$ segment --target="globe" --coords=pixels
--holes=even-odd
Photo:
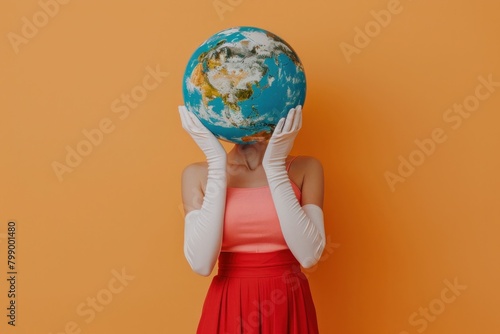
[[[271,136],[276,125],[281,118],[286,116],[290,109],[304,104],[306,92],[306,80],[303,66],[298,56],[289,44],[273,33],[256,27],[242,26],[227,29],[216,33],[198,47],[189,60],[183,78],[183,97],[186,108],[200,119],[201,123],[219,139],[232,143],[247,144],[268,140]]]

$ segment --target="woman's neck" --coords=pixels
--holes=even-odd
[[[260,142],[249,144],[235,144],[233,148],[228,152],[227,159],[229,165],[233,165],[235,167],[244,167],[247,169],[252,171],[255,170],[261,166],[264,154],[267,147],[268,141],[264,142]]]

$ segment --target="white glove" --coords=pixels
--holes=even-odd
[[[291,150],[295,138],[302,125],[302,108],[299,106],[290,110],[286,119],[282,118],[276,126],[270,139],[264,155],[262,164],[266,174],[272,196],[285,240],[289,248],[296,258],[304,268],[309,268],[318,262],[325,247],[326,241],[324,226],[323,210],[317,204],[308,204],[301,206],[294,192],[286,170],[286,159]]]
[[[205,154],[208,164],[208,174],[206,188],[201,208],[190,211],[185,215],[184,246],[184,254],[192,269],[197,273],[204,276],[208,276],[212,271],[215,264],[222,245],[222,241],[227,182],[226,179],[226,164],[227,158],[226,151],[218,140],[200,121],[195,115],[191,113],[183,106],[179,106],[179,111],[183,127],[192,137]]]

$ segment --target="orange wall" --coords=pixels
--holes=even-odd
[[[187,59],[201,42],[217,31],[236,25],[251,25],[270,30],[290,42],[303,61],[308,79],[308,93],[304,109],[304,124],[292,153],[317,156],[324,163],[326,179],[325,216],[329,245],[319,266],[307,271],[316,304],[321,332],[346,334],[493,333],[500,332],[499,244],[500,136],[500,57],[498,3],[492,0],[464,1],[287,1],[281,0],[111,1],[25,0],[0,3],[1,60],[0,183],[0,255],[4,276],[6,269],[7,221],[17,222],[17,327],[8,326],[3,315],[0,330],[6,333],[193,333],[210,279],[192,273],[182,254],[183,218],[180,208],[180,172],[187,163],[204,159],[202,153],[181,127],[176,106],[182,103],[181,80]],[[0,305],[4,312],[8,304],[6,279],[0,281]],[[122,99],[132,93],[137,97],[127,105]],[[79,158],[66,152],[77,149],[85,155]],[[490,76],[494,84],[484,85]],[[158,71],[154,80],[148,73]]]

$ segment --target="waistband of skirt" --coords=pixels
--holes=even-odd
[[[284,276],[290,274],[301,273],[300,265],[289,249],[271,252],[261,253],[231,252],[221,252],[218,259],[218,275],[229,277],[261,277]]]

